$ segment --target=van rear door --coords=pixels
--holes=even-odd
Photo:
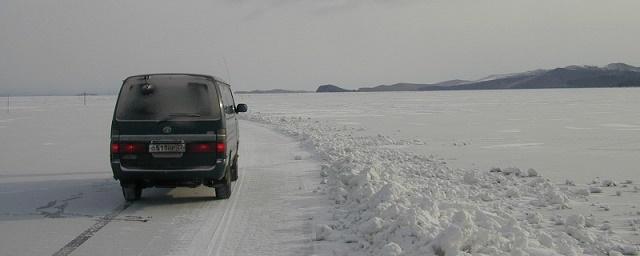
[[[116,135],[112,137],[112,153],[116,152],[123,167],[133,169],[208,169],[215,166],[216,159],[225,155],[217,152],[217,132],[221,127],[221,113],[218,92],[212,80],[205,77],[186,75],[153,75],[128,78],[123,84],[116,107],[112,131]]]

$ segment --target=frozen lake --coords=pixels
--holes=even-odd
[[[295,160],[293,156],[307,156],[297,141],[250,122],[241,121],[243,141],[240,146],[241,163],[238,180],[232,184],[233,194],[229,200],[213,200],[213,189],[208,187],[167,189],[151,188],[144,189],[142,199],[133,203],[125,203],[120,190],[120,184],[113,179],[109,159],[109,129],[115,101],[113,96],[88,97],[86,107],[80,97],[10,97],[8,112],[4,101],[0,113],[0,256],[27,255],[312,255],[320,246],[312,243],[311,226],[323,216],[323,209],[329,209],[324,196],[311,192],[322,181],[318,173],[319,165],[310,158]]]
[[[273,115],[309,117],[353,128],[354,134],[369,135],[382,134],[396,139],[421,140],[425,145],[411,146],[404,149],[424,154],[442,157],[454,168],[487,170],[492,167],[518,167],[522,169],[535,168],[545,176],[559,182],[570,179],[584,184],[597,177],[620,180],[640,178],[640,88],[616,88],[611,89],[570,89],[414,92],[300,94],[236,95],[237,101],[249,104],[250,111]]]
[[[56,251],[75,250],[76,255],[150,254],[195,255],[243,254],[280,255],[284,253],[330,255],[333,249],[377,255],[393,241],[409,255],[431,255],[422,251],[449,246],[456,252],[461,241],[454,241],[456,229],[447,228],[453,222],[464,221],[464,238],[475,251],[493,255],[514,250],[550,250],[565,255],[608,255],[609,249],[634,255],[638,250],[639,225],[637,161],[640,129],[638,89],[475,91],[407,93],[369,93],[237,95],[237,101],[250,104],[241,124],[242,176],[231,201],[208,201],[208,189],[150,189],[139,203],[124,204],[108,165],[109,124],[113,110],[114,96],[89,97],[85,107],[81,97],[17,97],[0,106],[0,219],[0,255],[50,255]],[[105,216],[117,216],[83,244],[70,243]],[[493,167],[536,168],[543,177],[487,172]],[[635,181],[617,186],[608,186],[607,179]],[[224,242],[211,244],[209,238],[230,237]],[[576,186],[552,184],[563,183],[565,179],[575,180]],[[597,184],[586,184],[598,175],[604,181]],[[417,156],[413,153],[436,156],[445,160]],[[462,172],[448,167],[480,170]]]
[[[273,115],[309,117],[352,128],[355,134],[368,135],[386,135],[396,139],[421,140],[425,145],[409,146],[403,149],[444,158],[451,167],[484,170],[495,167],[535,168],[545,176],[561,183],[568,178],[583,184],[597,177],[617,180],[640,180],[640,89],[634,88],[616,89],[578,89],[471,91],[411,92],[359,93],[236,95],[237,101],[249,104],[250,111]],[[41,154],[40,162],[28,161],[24,152],[44,152],[53,148],[71,152],[77,147],[100,153],[107,145],[109,121],[115,96],[89,97],[87,107],[82,106],[82,97],[11,97],[8,112],[6,102],[0,103],[0,130],[4,134],[19,134],[23,143],[0,156],[5,174],[28,173],[39,169],[43,164],[61,171],[69,171],[69,163],[73,163],[72,169],[96,173],[108,161],[102,153],[78,159],[61,159],[61,155]],[[69,125],[83,132],[77,136],[93,134],[102,137],[98,144],[82,140],[70,143],[61,149],[51,142],[65,135],[66,128],[57,126],[41,127],[35,123],[54,123],[50,111],[69,117]],[[32,130],[20,133],[9,123],[20,120],[35,125],[28,125]],[[100,117],[86,116],[85,108],[99,108],[107,111],[95,111]],[[89,119],[101,120],[101,125],[87,123]]]

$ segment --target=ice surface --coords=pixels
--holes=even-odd
[[[323,247],[327,242],[313,242],[314,234],[312,228],[318,222],[327,223],[329,205],[328,197],[314,192],[322,179],[318,174],[320,167],[296,141],[255,123],[241,122],[240,179],[232,185],[234,192],[229,200],[212,200],[213,189],[207,187],[167,189],[145,189],[141,200],[130,205],[73,251],[72,255],[330,255],[332,250]],[[52,255],[112,212],[125,206],[118,182],[113,180],[108,158],[109,146],[109,130],[115,97],[88,97],[88,106],[82,105],[82,97],[13,97],[11,109],[0,111],[0,142],[0,255]],[[300,156],[300,160],[294,160],[294,156]]]
[[[419,140],[425,144],[410,145],[404,149],[427,155],[435,154],[446,160],[450,167],[457,168],[486,170],[495,167],[515,166],[524,169],[533,168],[555,182],[562,182],[567,178],[579,183],[585,183],[598,176],[619,180],[638,179],[638,168],[637,155],[640,150],[640,133],[637,129],[640,125],[640,88],[621,88],[617,89],[591,89],[468,91],[308,94],[270,95],[238,95],[239,100],[251,104],[252,111],[292,117],[311,117],[320,122],[331,121],[341,128],[352,128],[356,136],[374,136],[380,134],[399,140]]]
[[[271,127],[299,141],[312,155],[250,122],[240,133],[254,136],[245,156],[254,156],[243,169],[255,171],[243,188],[244,199],[236,202],[206,202],[188,195],[206,194],[206,190],[160,190],[151,194],[152,200],[128,209],[122,217],[106,227],[78,250],[79,255],[111,254],[214,254],[223,253],[274,255],[292,248],[294,254],[349,255],[638,255],[640,239],[640,188],[630,181],[637,180],[637,147],[640,143],[634,125],[640,125],[637,101],[640,91],[631,89],[526,91],[346,94],[241,95],[237,101],[250,104],[249,120]],[[114,97],[95,97],[86,108],[78,97],[32,97],[11,99],[14,105],[0,114],[1,153],[0,158],[0,244],[3,252],[24,252],[30,255],[49,255],[122,202],[116,183],[110,179],[107,156],[109,124]],[[210,240],[229,236],[222,247]],[[214,230],[229,230],[224,237]],[[330,199],[331,207],[318,203]],[[323,164],[314,169],[314,158]],[[327,211],[329,216],[310,214]],[[232,215],[223,213],[228,209],[235,209]],[[581,127],[590,129],[568,129],[564,127]]]

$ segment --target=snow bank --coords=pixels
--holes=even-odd
[[[320,173],[324,180],[317,191],[325,193],[336,205],[333,215],[334,222],[316,228],[316,239],[348,244],[349,250],[340,253],[344,255],[558,255],[598,255],[637,254],[639,248],[613,236],[609,232],[587,224],[591,221],[581,215],[573,215],[564,219],[560,216],[545,219],[540,212],[544,210],[560,210],[570,208],[573,200],[587,197],[594,189],[570,193],[545,179],[533,169],[524,172],[517,168],[495,168],[489,171],[451,169],[442,161],[434,157],[423,156],[399,150],[397,145],[410,145],[412,141],[397,141],[385,136],[355,136],[352,130],[317,121],[310,118],[274,116],[252,112],[244,117],[248,120],[268,124],[291,136],[297,137],[314,150],[325,163]]]

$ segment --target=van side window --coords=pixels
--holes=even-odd
[[[223,104],[224,112],[231,115],[235,114],[235,106],[234,102],[229,86],[223,84],[220,86]]]
[[[234,110],[235,108],[235,103],[232,92],[231,93],[230,87],[227,87],[228,95],[230,100],[230,104],[234,106]]]

